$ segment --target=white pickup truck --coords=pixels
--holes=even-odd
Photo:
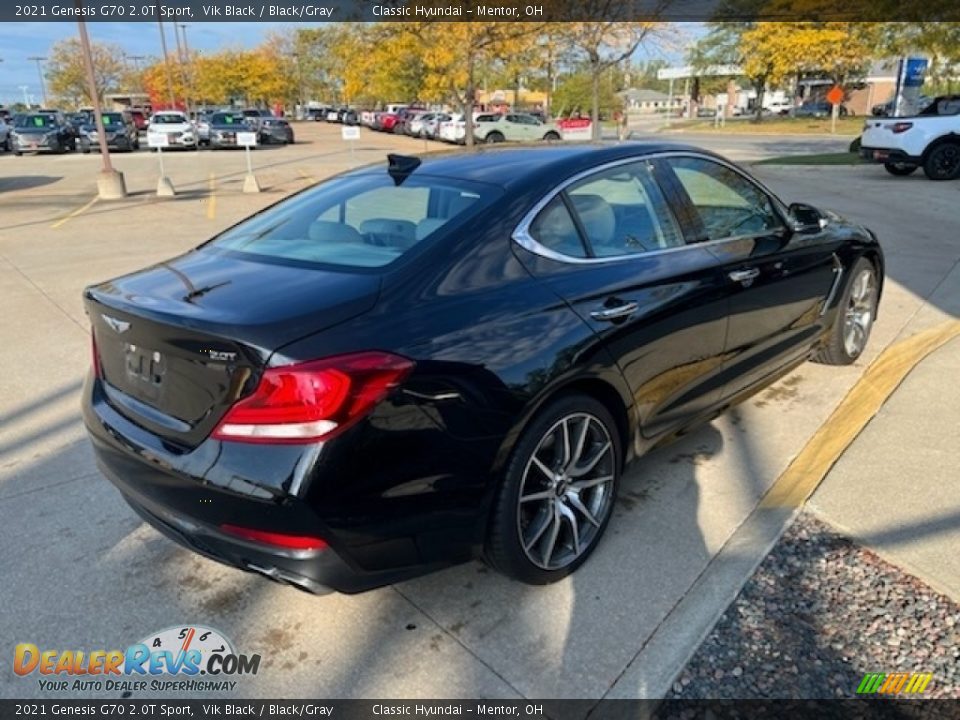
[[[920,166],[930,180],[947,180],[960,178],[960,95],[936,97],[929,106],[917,115],[906,117],[882,118],[870,118],[865,122],[860,151],[861,157],[869,161],[883,163],[887,171],[894,175],[903,176],[911,174]]]

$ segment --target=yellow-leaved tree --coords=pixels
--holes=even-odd
[[[67,38],[56,43],[51,47],[47,61],[45,75],[49,85],[49,89],[54,98],[73,106],[92,104],[89,91],[81,46],[79,38]],[[98,42],[91,42],[91,51],[93,60],[97,93],[102,101],[105,93],[120,90],[127,79],[128,69],[122,48],[113,44]]]
[[[544,25],[535,23],[471,21],[467,22],[430,22],[397,24],[396,32],[413,39],[422,56],[424,74],[422,95],[432,99],[445,100],[457,105],[465,117],[465,144],[469,146],[475,144],[471,119],[475,102],[480,71],[505,58],[525,52],[535,40]]]
[[[350,104],[372,106],[380,102],[401,102],[421,98],[425,74],[423,57],[419,50],[417,38],[396,23],[373,24],[345,23],[338,27],[337,42],[331,46],[336,62],[336,70],[342,82],[340,89],[343,101]]]

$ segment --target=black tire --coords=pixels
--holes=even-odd
[[[599,543],[611,517],[622,467],[621,440],[614,418],[602,403],[587,395],[573,394],[558,398],[543,409],[522,433],[511,455],[491,516],[485,554],[487,561],[498,571],[521,582],[540,585],[555,582],[575,571],[590,555]],[[543,454],[547,442],[552,443],[552,452],[563,452],[560,443],[564,421],[572,423],[568,427],[569,465],[562,470],[564,479],[558,483],[545,475],[533,459],[535,453]],[[588,472],[580,476],[566,475],[576,464],[576,458],[597,458]],[[546,493],[549,497],[521,504],[520,492],[534,483],[533,493]],[[562,513],[579,515],[577,537],[586,542],[577,553],[573,544],[574,521]],[[577,502],[595,514],[591,515],[596,524],[588,523],[587,518],[569,498],[568,490],[576,494]],[[575,488],[578,483],[596,481],[607,477],[611,478],[588,488]],[[587,423],[583,444],[577,442],[583,425],[574,425],[578,420]],[[563,464],[555,455],[550,461],[555,469]],[[533,536],[525,549],[524,533]],[[557,567],[551,567],[551,559],[557,557]],[[576,445],[583,451],[575,458]],[[530,555],[538,556],[540,560],[535,562]]]
[[[83,148],[82,151],[83,154],[90,154],[90,149],[88,148]]]
[[[14,150],[14,155],[18,157],[22,156],[22,152],[18,150]]]
[[[843,291],[837,304],[836,315],[827,343],[814,358],[815,362],[832,365],[849,365],[855,362],[862,353],[867,344],[876,314],[878,300],[879,280],[876,267],[868,258],[860,257],[853,265],[848,275]],[[851,348],[847,342],[847,323],[848,313],[853,309],[857,284],[864,273],[868,273],[871,279],[872,291],[868,309],[869,315],[859,348]]]
[[[960,143],[944,142],[933,147],[928,153],[924,161],[923,168],[925,174],[930,180],[941,181],[960,178]]]
[[[548,142],[552,142],[559,141],[561,138],[560,134],[554,131],[549,131],[544,135],[543,140]]]
[[[885,170],[892,175],[897,176],[908,176],[917,170],[919,166],[905,163],[886,162],[884,165]]]
[[[496,131],[492,131],[486,135],[484,142],[488,144],[492,144],[504,142],[505,138],[502,133]]]

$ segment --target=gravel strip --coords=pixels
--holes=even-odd
[[[730,699],[769,698],[820,699],[857,697],[856,690],[866,672],[929,672],[934,675],[921,698],[960,698],[960,606],[907,573],[843,537],[808,514],[801,514],[758,568],[674,683],[669,699]]]

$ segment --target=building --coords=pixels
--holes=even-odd
[[[647,88],[630,88],[617,94],[623,101],[624,108],[629,112],[638,112],[642,114],[652,114],[665,113],[669,110],[675,112],[680,110],[686,105],[685,98],[678,94],[671,97],[669,94]]]

